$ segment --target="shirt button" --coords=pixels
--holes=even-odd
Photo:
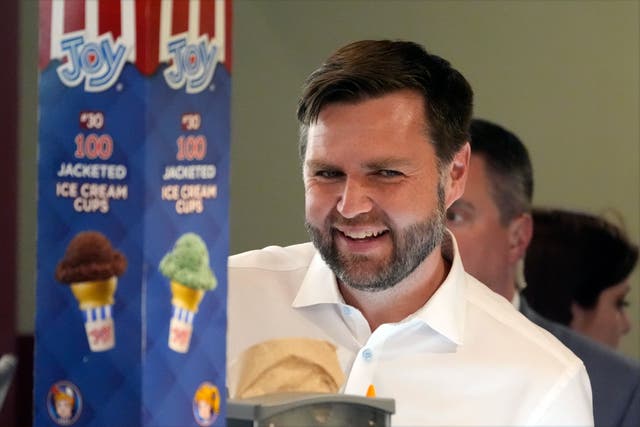
[[[343,306],[342,309],[343,314],[346,315],[350,315],[352,314],[352,310],[351,307],[347,306]]]
[[[364,360],[369,361],[371,361],[373,357],[373,352],[371,349],[367,348],[362,352],[362,356]]]

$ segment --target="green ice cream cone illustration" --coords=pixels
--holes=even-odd
[[[206,291],[214,289],[217,285],[217,281],[209,266],[209,255],[206,245],[200,236],[194,233],[186,233],[177,240],[172,251],[166,254],[161,261],[159,268],[162,274],[170,279],[172,296],[173,314],[170,326],[168,347],[177,352],[184,353],[188,351],[193,328],[193,320]]]

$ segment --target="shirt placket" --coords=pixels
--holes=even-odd
[[[359,347],[363,346],[365,342],[371,337],[371,331],[365,318],[359,310],[347,304],[342,304],[340,308],[342,314],[342,318],[350,331],[355,341]]]
[[[382,325],[371,334],[369,338],[359,350],[355,358],[348,376],[344,390],[344,394],[366,395],[367,391],[371,385],[375,385],[375,374],[380,369],[383,362],[384,348],[384,344],[394,331],[393,325]]]

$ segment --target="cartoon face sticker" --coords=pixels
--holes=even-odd
[[[71,419],[73,414],[73,409],[75,400],[73,397],[63,398],[54,399],[55,409],[58,416],[61,420],[67,421]],[[60,393],[61,396],[67,396],[63,393]]]
[[[203,382],[198,388],[194,395],[193,404],[193,411],[196,422],[201,426],[209,426],[213,424],[217,418],[220,410],[220,396],[218,388],[214,385],[208,382]]]
[[[78,388],[73,384],[67,381],[59,381],[52,385],[47,396],[47,406],[49,414],[54,422],[59,425],[66,426],[70,425],[76,422],[80,415],[82,407],[82,399]]]

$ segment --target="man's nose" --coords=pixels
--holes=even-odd
[[[371,211],[373,204],[370,192],[367,185],[358,180],[351,178],[346,178],[337,206],[338,211],[344,218],[352,218],[364,213]]]

